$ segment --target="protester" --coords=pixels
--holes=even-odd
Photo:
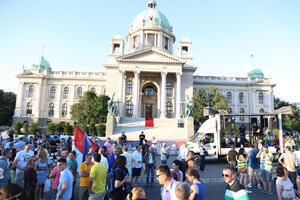
[[[156,177],[159,183],[159,184],[163,185],[162,189],[161,190],[161,199],[164,200],[177,200],[176,194],[175,193],[175,189],[178,183],[177,181],[176,181],[172,178],[170,170],[168,166],[163,164],[163,165],[158,166],[156,170]]]
[[[296,158],[291,151],[291,147],[290,146],[286,146],[285,151],[285,153],[284,153],[279,157],[278,162],[287,169],[288,173],[288,176],[290,180],[296,188],[296,177],[297,179],[296,168],[298,167],[298,163],[296,159]]]
[[[133,188],[131,193],[127,195],[127,196],[126,200],[146,200],[146,194],[143,188],[139,187],[134,187],[136,188]]]
[[[171,173],[173,177],[176,181],[183,182],[183,172],[179,170],[180,164],[181,166],[181,161],[177,160],[175,160],[172,162],[172,166]]]
[[[131,181],[133,182],[135,178],[135,187],[137,186],[139,177],[140,177],[143,164],[142,163],[142,158],[141,147],[137,145],[136,147],[136,151],[133,153],[133,157],[135,161],[135,165],[132,171],[132,179]]]
[[[126,157],[126,167],[128,170],[129,175],[130,179],[131,182],[132,173],[132,169],[135,165],[135,160],[132,153],[128,152],[128,150],[126,146],[123,146],[122,148],[122,152],[124,153],[120,154],[125,157]]]
[[[231,145],[231,150],[228,152],[227,157],[227,161],[229,165],[229,167],[230,167],[235,170],[236,170],[237,166],[237,161],[236,159],[237,153],[235,149],[234,145]]]
[[[178,159],[182,160],[180,161],[185,161],[188,155],[188,151],[187,144],[184,142],[183,142],[180,148],[179,153],[179,158]]]
[[[295,194],[293,184],[290,180],[288,176],[288,173],[285,167],[280,166],[276,168],[277,177],[276,184],[276,188],[278,199],[279,200],[286,200],[284,199],[290,200],[294,200],[295,198]]]
[[[260,177],[259,179],[258,173],[260,166],[260,162],[259,158],[256,158],[257,153],[258,155],[258,150],[254,148],[254,145],[250,145],[250,150],[248,154],[248,168],[249,180],[249,184],[247,186],[248,188],[252,188],[253,187],[252,182],[252,178],[255,178],[257,185],[258,188],[261,189],[262,189],[261,182]]]
[[[142,147],[141,145],[142,148],[142,150],[143,162],[145,158],[145,154],[148,152],[149,146],[146,139],[144,139],[143,142]]]
[[[198,170],[194,168],[188,168],[186,171],[186,177],[188,182],[192,184],[191,186],[191,190],[192,192],[190,196],[190,199],[195,200],[203,200],[205,195],[205,190],[204,185],[203,185],[201,180],[200,179],[200,174]]]
[[[207,152],[207,151],[204,146],[204,142],[202,141],[201,140],[199,145],[200,155],[200,171],[204,172],[205,170],[205,152]]]
[[[189,198],[191,194],[191,190],[189,184],[185,183],[180,183],[182,184],[178,184],[175,189],[175,194],[178,200],[188,200],[191,198]]]
[[[120,138],[121,140],[122,146],[127,145],[127,135],[126,137],[125,132],[122,132],[122,134]]]
[[[122,137],[118,137],[117,142],[117,146],[119,150],[119,153],[121,151],[123,144],[121,138]]]
[[[169,153],[170,147],[168,150],[167,147],[166,143],[163,143],[160,151],[161,155],[160,158],[161,156],[161,163],[163,164],[167,164],[167,161],[169,157]]]
[[[223,169],[223,173],[222,175],[224,179],[225,183],[227,183],[228,184],[226,188],[225,196],[225,200],[241,200],[241,199],[245,200],[249,200],[249,197],[243,186],[236,180],[236,174],[235,170],[230,167],[227,167]]]
[[[154,175],[155,171],[154,173],[156,166],[156,156],[151,146],[148,149],[148,150],[145,155],[145,161],[144,170],[145,170],[147,175],[146,177],[146,181],[147,187],[149,184],[149,178],[151,172],[151,187],[153,186],[154,182]]]
[[[268,147],[266,146],[262,148],[264,149],[260,149],[259,153],[257,154],[256,158],[260,158],[261,170],[261,179],[263,183],[264,188],[264,192],[270,195],[272,195],[272,177],[273,159],[273,154],[268,151]],[[267,184],[268,186],[268,191],[267,188]]]
[[[157,140],[154,135],[151,142],[151,146],[155,154],[157,154]]]
[[[3,149],[2,154],[2,156],[0,158],[0,169],[2,169],[3,170],[2,175],[3,176],[0,180],[0,189],[8,183],[10,178],[10,164],[9,160],[11,156],[11,154],[10,150],[6,148],[7,149]]]
[[[27,164],[28,158],[29,158],[35,155],[33,151],[31,151],[31,144],[29,143],[25,143],[24,150],[21,151],[17,153],[16,157],[14,161],[14,165],[16,168],[16,178],[15,182],[20,185],[21,188],[23,188],[24,184],[24,169]]]
[[[89,187],[90,195],[89,200],[93,200],[104,199],[106,193],[105,191],[106,181],[108,173],[108,170],[106,166],[101,163],[100,164],[101,159],[101,155],[99,154],[94,154],[94,163],[95,163],[91,168],[89,175],[90,176],[89,181]]]
[[[129,182],[128,170],[127,169],[125,166],[126,166],[126,158],[123,156],[118,156],[113,167],[113,171],[115,179],[114,178],[114,183],[113,185],[114,189],[110,194],[110,198],[113,200],[122,200],[126,199],[126,197],[130,192],[126,190],[126,184],[130,183]]]
[[[108,159],[106,158],[104,154],[105,154],[105,151],[103,147],[99,148],[98,152],[101,156],[101,161],[100,162],[104,165],[105,165],[108,170],[109,168]]]
[[[145,140],[145,135],[143,131],[141,131],[141,134],[139,136],[139,145],[142,146],[143,142],[144,138]]]
[[[104,145],[106,148],[107,155],[110,156],[112,152],[111,139],[112,138],[108,137],[105,143],[104,144]]]
[[[58,188],[60,175],[60,171],[57,165],[52,171],[49,176],[49,178],[50,178],[54,179],[52,181],[52,196],[54,200],[56,199],[56,196]]]
[[[72,190],[73,188],[72,195],[72,200],[74,199],[74,191],[76,183],[76,179],[77,175],[78,164],[76,158],[76,153],[75,151],[71,151],[69,154],[69,160],[67,161],[67,165],[70,166],[70,171],[72,172],[73,176],[73,185]]]
[[[296,158],[298,165],[298,169],[300,166],[300,141],[298,141],[299,145],[297,148],[297,150],[293,152],[293,154]]]
[[[244,153],[245,155],[245,151],[244,148],[240,148],[236,158],[237,160],[237,166],[238,170],[240,173],[240,184],[244,184],[244,188],[245,187],[247,193],[252,193],[252,191],[248,190],[247,185],[247,177],[248,179],[247,173],[247,169],[248,157],[245,158]]]
[[[65,158],[61,158],[57,161],[57,165],[59,169],[61,174],[60,176],[58,189],[57,194],[57,200],[69,200],[72,198],[73,184],[73,176],[72,172],[68,169],[67,164],[67,162]]]
[[[34,200],[35,198],[35,194],[36,186],[38,185],[37,174],[35,168],[37,158],[33,156],[29,158],[28,159],[25,167],[24,176],[24,200]]]
[[[89,196],[89,185],[90,173],[91,169],[94,164],[92,161],[92,154],[88,154],[85,156],[85,160],[84,162],[80,164],[79,169],[80,184],[79,187],[79,200],[88,200]]]
[[[36,163],[36,170],[38,183],[38,187],[36,192],[36,196],[38,200],[41,193],[41,199],[44,199],[44,189],[45,183],[47,179],[47,175],[49,174],[51,167],[52,162],[47,156],[46,152],[44,151],[40,151],[38,155],[38,159]]]
[[[19,185],[11,183],[6,184],[4,187],[3,186],[0,190],[0,199],[5,200],[13,200],[22,199],[22,200],[25,198],[22,198],[23,191],[21,187]]]
[[[119,149],[118,148],[114,148],[113,151],[113,152],[109,157],[108,161],[109,167],[108,172],[110,172],[110,171],[114,165],[115,161],[115,160],[117,157],[119,153]]]

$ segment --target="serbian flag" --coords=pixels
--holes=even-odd
[[[85,156],[88,152],[88,150],[89,146],[93,146],[96,151],[99,148],[97,144],[92,141],[88,136],[87,133],[85,133],[82,131],[76,126],[75,127],[74,137],[73,150],[76,151],[76,159],[79,167],[79,165],[85,160]]]

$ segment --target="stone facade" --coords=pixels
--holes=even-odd
[[[192,65],[192,42],[186,38],[179,40],[177,47],[177,56],[173,55],[173,45],[176,39],[172,27],[165,16],[156,9],[156,1],[149,0],[147,4],[148,8],[139,14],[130,26],[130,30],[126,37],[128,48],[125,55],[125,42],[119,34],[110,39],[110,51],[108,57],[108,63],[104,65],[106,72],[77,72],[53,71],[49,63],[43,57],[30,68],[25,70],[17,76],[19,83],[18,87],[16,107],[14,115],[14,121],[35,121],[44,124],[48,121],[71,121],[70,110],[71,106],[78,101],[85,91],[93,90],[98,94],[105,94],[111,96],[115,93],[115,98],[118,102],[120,117],[125,117],[180,118],[184,113],[184,106],[188,96],[190,99],[199,88],[207,89],[211,84],[219,89],[228,98],[230,108],[233,113],[252,113],[272,111],[274,106],[273,87],[275,86],[270,79],[264,78],[262,72],[257,69],[245,78],[229,77],[195,76],[194,72],[198,69]]]

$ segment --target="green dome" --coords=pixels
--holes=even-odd
[[[261,69],[257,68],[256,68],[252,70],[248,73],[248,77],[251,78],[264,78],[264,75]]]
[[[160,24],[164,27],[168,29],[171,29],[171,26],[166,16],[156,9],[156,5],[155,1],[151,1],[151,0],[148,3],[148,8],[137,15],[132,24],[135,29],[136,27],[136,29],[144,27],[144,25],[148,23],[151,24],[155,23],[156,25],[160,25]]]
[[[35,70],[46,71],[50,71],[52,70],[50,65],[48,61],[42,56],[35,64],[33,64],[31,68]]]

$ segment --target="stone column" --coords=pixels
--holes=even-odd
[[[256,92],[254,88],[252,92],[253,98],[252,96],[253,102],[252,101],[253,107],[253,112],[251,113],[256,113],[257,112],[256,109]]]
[[[139,80],[139,76],[140,72],[139,71],[135,71],[134,74],[134,92],[133,96],[134,100],[133,116],[135,117],[139,117],[139,85],[140,81]]]
[[[234,107],[235,105],[233,113],[239,113],[238,109],[239,97],[239,93],[236,89],[235,92],[235,100]]]
[[[180,113],[181,115],[180,111],[181,95],[181,77],[182,73],[176,73],[177,80],[176,87],[177,91],[176,92],[176,118],[180,118]]]
[[[273,103],[273,92],[271,91],[269,95],[269,111],[273,111],[274,110]]]
[[[17,97],[16,103],[16,107],[14,113],[14,117],[22,117],[23,104],[24,92],[24,82],[19,82]]]
[[[166,108],[166,80],[167,72],[161,72],[162,81],[161,84],[161,113],[160,117],[163,118],[166,116],[166,110],[165,112]]]
[[[123,93],[124,89],[124,70],[120,70],[119,72],[120,72],[119,88],[119,113],[122,118],[123,114],[123,110],[124,100],[123,96],[124,97]]]
[[[53,105],[55,105],[54,110],[54,117],[58,119],[60,118],[61,112],[61,99],[62,89],[62,85],[57,85],[58,90],[57,93],[57,103]]]
[[[42,88],[42,84],[43,80],[42,82],[38,83],[36,91],[35,95],[34,93],[36,99],[37,99],[36,111],[36,115],[34,117],[38,119],[39,117],[40,119],[41,104],[40,106],[41,98]]]

